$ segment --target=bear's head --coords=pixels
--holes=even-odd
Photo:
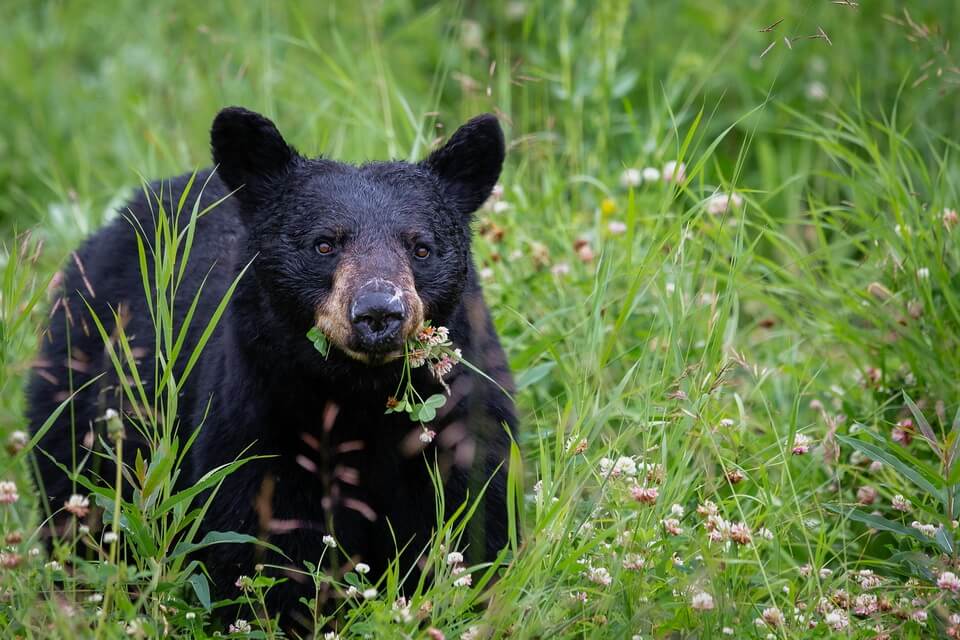
[[[396,359],[403,351],[403,342],[416,333],[426,319],[443,325],[462,298],[471,268],[470,237],[471,214],[488,198],[499,176],[505,153],[503,133],[494,115],[481,115],[467,122],[441,147],[419,163],[377,162],[356,166],[319,158],[305,158],[289,145],[269,119],[242,108],[230,107],[217,114],[211,130],[212,153],[219,177],[235,195],[246,234],[258,295],[262,295],[273,319],[286,325],[306,351],[313,351],[304,336],[311,326],[317,326],[339,352],[332,357],[375,366]]]

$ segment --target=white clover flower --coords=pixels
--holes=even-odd
[[[86,516],[89,510],[89,501],[87,497],[76,494],[72,494],[64,505],[65,510],[71,513],[78,518],[82,518]]]
[[[632,168],[626,168],[621,174],[620,179],[620,183],[623,187],[627,188],[639,186],[642,181],[642,175],[639,169]]]
[[[345,594],[347,598],[354,598],[356,597],[361,593],[357,587],[351,585],[345,590]]]
[[[725,194],[721,193],[710,196],[706,202],[706,208],[707,212],[713,215],[717,215],[725,213],[731,209],[736,209],[741,207],[743,203],[743,197],[736,193]]]
[[[337,548],[337,543],[333,536],[328,534],[322,537],[322,541],[325,546],[329,548]]]
[[[636,475],[637,471],[637,466],[635,461],[632,457],[622,456],[615,461],[613,468],[612,475],[616,476],[623,475],[632,477]]]
[[[106,544],[110,544],[115,543],[118,539],[118,534],[113,531],[107,531],[103,537],[103,542]]]
[[[626,224],[624,222],[613,220],[608,223],[607,227],[609,232],[614,235],[619,235],[625,233],[628,229]]]
[[[362,594],[364,600],[371,600],[376,598],[378,594],[377,590],[374,588],[369,588],[364,590]]]
[[[702,591],[694,593],[691,603],[692,608],[697,611],[706,611],[713,610],[715,606],[713,598],[711,594]]]
[[[19,500],[19,493],[15,482],[9,481],[0,481],[0,504],[13,504]]]
[[[589,567],[586,574],[587,579],[601,586],[609,586],[612,582],[612,576],[606,568],[602,567]]]
[[[663,166],[662,179],[666,182],[683,182],[686,176],[685,171],[686,167],[684,163],[675,161],[669,161]]]
[[[234,623],[230,624],[228,629],[229,633],[249,633],[253,630],[249,622],[243,619],[237,619]]]
[[[459,564],[464,562],[464,557],[462,553],[455,551],[448,553],[446,560],[447,564],[454,565]]]
[[[823,102],[827,97],[827,88],[821,81],[813,81],[808,83],[805,90],[806,97],[813,102]]]
[[[909,512],[912,507],[911,502],[907,499],[901,494],[897,494],[892,498],[891,505],[894,510],[904,512]]]
[[[642,178],[646,182],[654,182],[659,181],[661,176],[660,172],[657,168],[653,167],[647,167],[642,170],[641,174]]]
[[[938,577],[937,584],[939,588],[955,593],[960,592],[960,578],[955,574],[953,572],[945,571]]]
[[[472,586],[472,575],[468,573],[464,573],[454,580],[453,584],[455,587],[464,588]]]
[[[673,503],[670,508],[671,515],[672,515],[678,518],[683,518],[685,511],[684,507],[681,504]]]
[[[834,609],[825,615],[824,619],[824,623],[834,631],[840,631],[847,628],[849,625],[849,619],[845,611],[838,609]]]
[[[365,563],[361,562],[356,564],[354,568],[355,572],[361,575],[365,575],[369,573],[371,569],[369,565]]]

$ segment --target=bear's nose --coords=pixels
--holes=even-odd
[[[359,294],[352,305],[351,316],[351,321],[361,341],[366,348],[375,350],[395,346],[404,318],[404,308],[401,298],[395,292],[375,291],[367,291]]]

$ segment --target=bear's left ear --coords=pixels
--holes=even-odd
[[[240,107],[227,107],[218,113],[211,127],[211,144],[213,160],[218,166],[217,174],[231,191],[237,190],[237,196],[241,202],[255,205],[265,197],[273,180],[286,172],[298,156],[297,152],[287,144],[272,121],[259,114]]]
[[[496,117],[491,114],[483,114],[472,119],[457,130],[444,146],[430,154],[422,163],[440,177],[443,182],[447,195],[455,204],[461,214],[465,217],[477,210],[489,196],[499,177],[505,155],[505,146],[503,133]]]

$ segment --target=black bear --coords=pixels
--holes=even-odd
[[[470,558],[492,560],[508,542],[506,466],[515,419],[510,372],[481,293],[471,254],[471,218],[497,183],[505,153],[503,134],[494,115],[476,116],[422,162],[374,162],[357,166],[299,155],[267,117],[233,106],[218,113],[210,131],[214,168],[199,173],[188,191],[189,175],[159,183],[130,202],[126,212],[94,235],[70,258],[28,390],[29,419],[34,432],[69,394],[111,367],[90,309],[112,335],[121,321],[131,352],[147,364],[138,371],[147,390],[153,389],[155,334],[138,259],[137,234],[154,228],[159,202],[170,215],[186,190],[185,212],[219,203],[197,220],[192,249],[175,302],[174,318],[181,320],[202,283],[200,299],[182,351],[189,354],[224,293],[247,265],[227,307],[177,399],[179,441],[200,430],[180,473],[182,487],[214,468],[246,456],[262,456],[243,465],[220,486],[203,521],[203,531],[236,531],[254,535],[282,549],[285,557],[248,543],[212,546],[202,557],[220,596],[235,596],[238,576],[252,574],[257,563],[285,565],[303,571],[303,561],[316,561],[329,534],[352,556],[347,563],[363,562],[382,572],[401,549],[401,566],[414,566],[438,519],[483,493],[483,502],[463,543]],[[56,512],[76,489],[53,459],[69,468],[99,445],[108,408],[133,421],[131,404],[112,388],[109,373],[83,389],[40,442],[39,481]],[[426,367],[410,369],[412,386],[422,398],[446,391],[450,396],[428,426],[433,439],[404,413],[384,413],[402,375],[404,344],[428,323],[449,328],[450,340],[488,379],[460,363],[441,381]],[[279,572],[286,580],[270,592],[268,603],[275,615],[310,618],[298,598],[314,596],[314,585],[294,571]],[[438,514],[431,471],[437,469],[442,479],[446,514]],[[305,337],[316,326],[331,347],[324,356]],[[111,480],[115,471],[103,461],[97,473]]]

